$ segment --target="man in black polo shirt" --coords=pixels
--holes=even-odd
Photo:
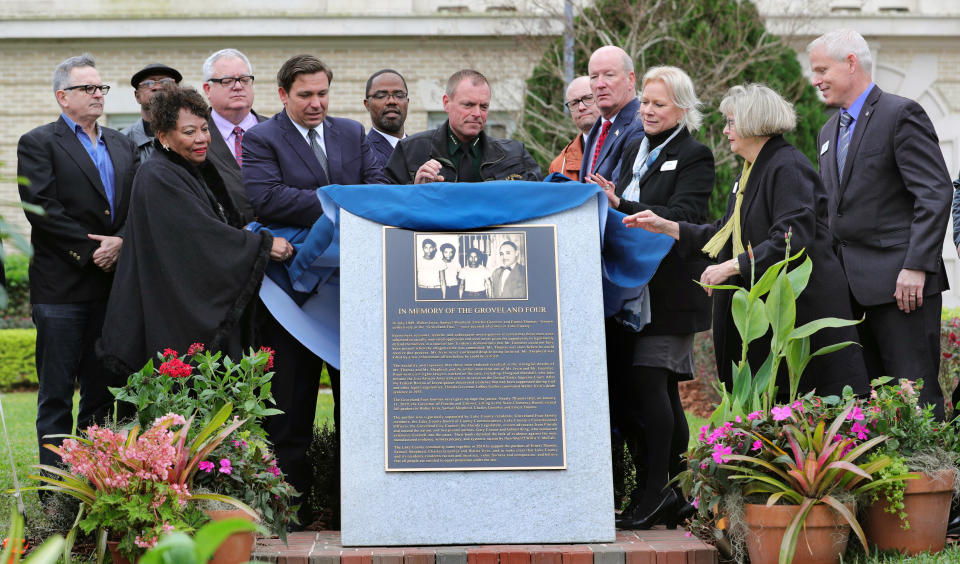
[[[460,70],[449,78],[443,100],[444,109],[449,119],[440,127],[410,136],[398,143],[385,169],[386,175],[396,184],[418,184],[430,182],[477,182],[493,180],[541,180],[540,168],[520,142],[487,136],[484,132],[492,92],[487,79],[479,72],[472,70]]]

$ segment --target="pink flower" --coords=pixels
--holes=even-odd
[[[232,470],[232,466],[229,459],[224,458],[220,460],[220,465],[219,472],[225,474],[230,474]]]
[[[863,421],[865,418],[863,412],[859,406],[855,406],[848,415],[846,419],[856,421]]]
[[[207,461],[201,461],[198,465],[198,469],[208,473],[212,472],[215,466],[213,462]]]
[[[164,358],[170,357],[171,358],[178,358],[178,352],[175,350],[169,348],[165,348],[162,354]]]
[[[900,380],[900,387],[902,392],[907,395],[912,397],[915,393],[915,389],[909,379],[904,378]]]
[[[797,400],[790,406],[797,411],[802,414],[803,412],[803,406],[801,400]]]
[[[701,427],[700,426],[699,435],[699,439],[700,443],[705,441],[710,428],[709,425],[705,425]]]
[[[277,477],[281,477],[281,472],[277,466],[273,465],[273,466],[268,467],[267,471],[273,474]]]
[[[699,497],[695,497],[691,503],[691,504],[693,507],[698,509],[699,507]]]
[[[689,531],[687,531],[686,530],[685,535],[686,538],[690,538],[692,535],[693,534]]]
[[[742,418],[738,415],[736,417],[735,415],[735,420],[737,423],[741,423],[742,422]]]
[[[792,415],[792,409],[788,406],[780,406],[771,408],[771,412],[773,415],[773,421],[780,421],[784,420],[788,418]]]
[[[863,440],[867,439],[869,430],[864,426],[858,422],[855,422],[851,428],[851,433],[855,434],[858,439]]]
[[[172,533],[175,529],[176,528],[168,523],[164,522],[161,528],[165,534],[167,534]]]
[[[751,450],[753,451],[757,451],[761,450],[762,446],[762,444],[760,440],[756,440],[752,445]]]
[[[266,351],[268,354],[268,360],[264,368],[266,372],[272,370],[274,363],[274,358],[275,352],[272,348],[265,346],[261,346],[259,351]]]
[[[762,411],[756,411],[749,413],[747,417],[749,421],[760,419],[764,416],[763,415]]]
[[[190,345],[187,352],[187,356],[192,356],[201,352],[205,350],[204,343],[197,342]]]
[[[714,446],[712,457],[716,463],[721,464],[727,461],[725,457],[727,455],[733,454],[733,451],[731,447],[725,446],[717,442]]]

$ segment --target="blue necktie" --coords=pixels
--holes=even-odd
[[[845,111],[841,110],[839,135],[837,145],[837,152],[838,178],[842,179],[845,162],[849,146],[850,138],[850,126],[853,121],[852,116]]]

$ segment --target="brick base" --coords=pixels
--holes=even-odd
[[[436,547],[344,548],[340,543],[340,531],[308,531],[289,534],[287,546],[275,538],[259,538],[251,560],[279,564],[714,564],[718,562],[717,550],[682,530],[653,529],[648,531],[618,531],[615,543],[606,544],[552,545],[485,545]]]

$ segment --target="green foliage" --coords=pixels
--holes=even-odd
[[[907,514],[904,510],[904,496],[907,484],[903,481],[895,480],[890,482],[884,487],[877,491],[871,492],[869,497],[870,501],[875,503],[879,501],[881,495],[886,499],[888,506],[883,510],[898,516],[902,522],[901,526],[905,530],[909,530],[910,526]],[[889,465],[879,470],[877,478],[886,479],[900,475],[905,475],[909,473],[909,469],[904,459],[897,455],[893,455]],[[872,461],[883,455],[878,452],[873,452],[868,460]]]
[[[0,328],[7,327],[32,327],[28,273],[29,255],[19,254],[7,254],[4,259],[4,267],[6,279],[6,293],[7,301],[5,306],[0,298]]]
[[[230,518],[220,521],[209,522],[198,530],[193,538],[186,534],[179,532],[172,533],[161,540],[138,560],[138,564],[204,564],[208,562],[218,547],[233,533],[257,531],[256,525],[249,521],[238,518]]]
[[[577,10],[574,26],[575,42],[575,76],[585,75],[590,54],[597,48],[609,44],[623,47],[635,62],[638,84],[646,69],[656,65],[672,65],[684,69],[691,77],[704,104],[704,126],[695,136],[712,149],[717,160],[716,187],[710,201],[711,218],[723,215],[730,189],[740,169],[723,134],[724,117],[715,110],[730,86],[751,82],[764,82],[793,103],[797,112],[797,130],[785,136],[815,163],[819,127],[827,120],[825,110],[814,89],[804,78],[796,53],[783,38],[768,33],[753,3],[734,0],[697,0],[689,2],[638,2],[634,0],[599,0],[590,7]],[[525,107],[515,137],[523,141],[544,169],[577,132],[563,106],[564,92],[562,38],[548,48],[528,80]]]
[[[35,361],[36,329],[1,329],[0,334],[0,390],[5,391],[26,387],[36,386],[38,382]]]
[[[54,564],[61,558],[65,541],[61,535],[55,535],[45,540],[43,544],[31,550],[30,555],[25,559],[21,559],[24,552],[24,519],[16,510],[11,509],[10,523],[5,540],[2,552],[0,552],[0,562],[8,564]]]
[[[314,513],[322,514],[327,529],[335,530],[339,528],[338,518],[340,505],[339,492],[339,481],[337,477],[339,472],[339,455],[337,447],[335,431],[332,419],[324,424],[314,427],[312,440],[307,454],[312,466],[313,481],[310,499],[302,501],[309,504]]]

